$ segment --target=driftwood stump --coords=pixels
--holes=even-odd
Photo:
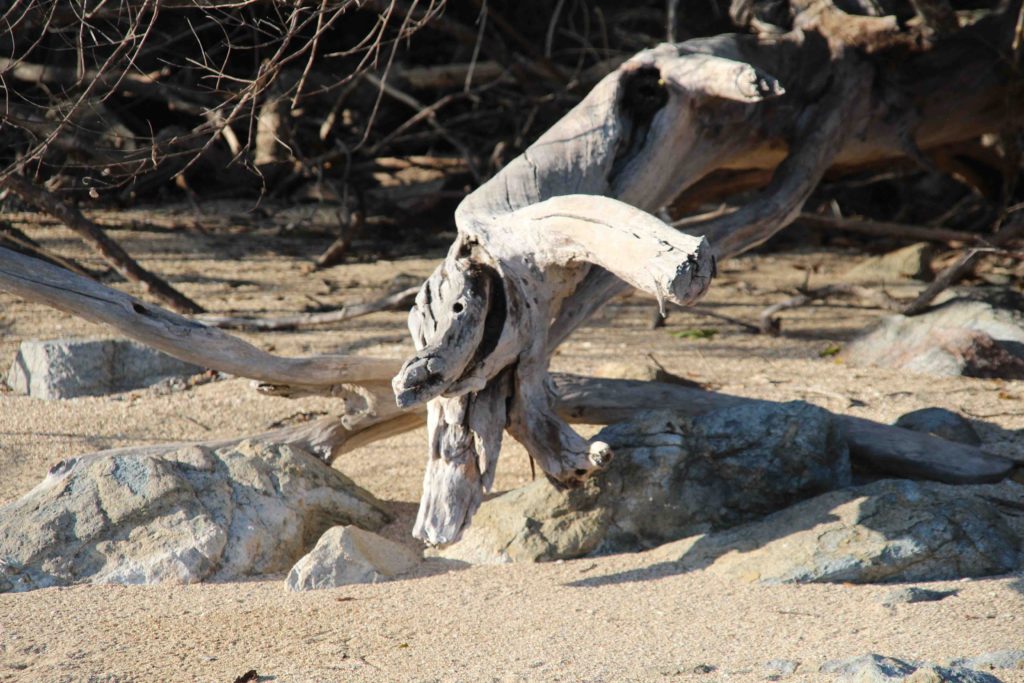
[[[415,536],[435,545],[455,541],[492,483],[504,428],[519,441],[551,482],[558,486],[576,486],[608,463],[613,455],[606,443],[585,441],[554,412],[548,368],[550,326],[573,296],[589,296],[589,281],[610,275],[665,302],[687,305],[705,293],[715,272],[715,258],[705,239],[683,234],[642,209],[658,209],[678,188],[678,177],[647,143],[680,137],[694,130],[692,114],[717,99],[749,104],[783,92],[777,81],[747,64],[664,46],[636,56],[616,73],[606,78],[572,111],[511,164],[466,199],[455,212],[459,235],[445,260],[422,287],[408,322],[417,351],[392,381],[399,407],[408,408],[427,401],[429,454]]]

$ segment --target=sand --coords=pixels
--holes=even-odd
[[[151,587],[85,586],[0,596],[0,681],[231,681],[254,668],[267,681],[555,681],[766,680],[768,660],[789,658],[802,664],[788,680],[818,680],[822,662],[874,652],[910,660],[942,661],[1002,649],[1024,649],[1024,575],[935,584],[960,592],[940,602],[884,607],[881,602],[894,586],[815,585],[791,586],[727,583],[702,571],[677,573],[641,553],[538,565],[459,568],[428,560],[413,577],[393,582],[300,594],[285,592],[282,576],[241,583]],[[636,295],[617,300],[565,344],[553,361],[557,370],[616,376],[638,374],[649,354],[669,370],[729,393],[782,401],[800,399],[840,412],[890,422],[908,410],[944,406],[979,421],[986,450],[1024,460],[1024,383],[957,378],[937,379],[878,369],[852,368],[821,352],[844,341],[883,312],[842,302],[784,311],[782,337],[751,335],[730,324],[676,310],[663,329],[651,330],[652,302]],[[333,409],[329,400],[266,398],[255,393],[244,379],[229,379],[166,395],[145,389],[113,396],[46,402],[0,392],[0,504],[17,498],[41,480],[49,465],[70,455],[119,446],[242,435]],[[216,312],[271,316],[378,297],[398,273],[423,278],[443,255],[442,249],[305,273],[302,266],[329,242],[328,238],[238,229],[201,234],[138,230],[112,232],[140,261]],[[764,306],[781,301],[809,275],[812,286],[837,282],[852,262],[848,254],[821,250],[743,258],[725,264],[705,303],[716,312],[753,320]],[[334,465],[386,502],[396,518],[383,534],[418,549],[409,534],[419,492],[425,444],[418,430],[347,454]],[[312,331],[242,335],[263,348],[284,354],[339,352],[400,358],[409,350],[402,313],[383,313]],[[109,335],[104,329],[0,292],[0,368],[6,369],[23,339]],[[18,226],[48,247],[95,267],[101,266],[64,228],[43,223]],[[503,452],[495,490],[508,490],[530,481],[529,465],[522,449],[512,442]],[[715,330],[709,339],[681,338],[678,333],[698,329]],[[1022,672],[997,672],[1005,681],[1024,681]],[[890,286],[893,294],[910,295],[916,285]]]

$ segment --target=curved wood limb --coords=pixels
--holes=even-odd
[[[732,214],[687,226],[688,231],[704,235],[713,243],[720,259],[735,256],[762,243],[798,218],[803,206],[849,137],[856,134],[855,122],[864,122],[866,96],[871,80],[870,70],[851,56],[846,57],[836,68],[832,86],[795,133],[789,154],[778,167],[760,199],[747,204]]]
[[[393,401],[383,389],[400,364],[396,360],[333,355],[299,358],[289,358],[268,353],[236,337],[166,310],[53,265],[0,248],[0,287],[27,300],[42,303],[94,322],[110,326],[127,336],[182,360],[227,373],[259,380],[262,393],[281,395],[325,394],[353,398],[352,409],[358,405],[358,415],[376,415],[379,407],[384,416],[395,414]]]

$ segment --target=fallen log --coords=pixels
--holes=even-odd
[[[837,415],[846,433],[852,459],[877,471],[897,476],[938,481],[953,484],[970,484],[996,482],[1008,476],[1015,466],[1013,461],[986,453],[977,447],[950,441],[931,435],[848,415]],[[589,378],[560,374],[554,376],[558,398],[558,411],[571,421],[604,424],[632,419],[639,410],[668,410],[680,415],[695,416],[744,403],[765,401],[727,395],[674,384],[625,380]]]
[[[0,247],[0,287],[27,300],[39,302],[94,322],[112,327],[128,337],[180,359],[205,367],[258,380],[260,390],[267,394],[290,395],[313,393],[335,396],[353,402],[355,406],[345,409],[352,421],[363,416],[398,412],[390,395],[378,407],[375,402],[381,394],[372,390],[384,386],[400,365],[397,361],[349,356],[328,355],[302,358],[287,358],[268,353],[234,336],[159,307],[42,261]]]
[[[133,307],[142,304],[137,299],[52,265],[0,248],[0,288],[110,327],[177,358],[220,371],[260,380],[257,389],[263,394],[295,397],[307,393],[332,395],[344,398],[337,415],[251,437],[269,443],[285,443],[302,447],[328,462],[363,445],[422,426],[427,418],[422,404],[405,411],[394,405],[389,380],[398,369],[399,361],[356,357],[319,357],[313,373],[323,384],[311,385],[307,359],[285,358],[264,352],[233,336],[147,304],[147,314],[138,314]],[[985,453],[978,448],[851,416],[839,415],[847,431],[852,457],[882,472],[949,483],[981,483],[1003,479],[1015,466],[1011,461]],[[694,416],[753,400],[675,384],[584,377],[555,373],[551,374],[552,408],[567,423],[608,424],[631,419],[638,411],[666,409],[681,415]],[[486,432],[491,439],[483,447],[481,482],[492,485],[499,446],[492,432]],[[501,407],[488,402],[483,413],[472,415],[474,427]],[[237,441],[229,439],[209,443],[218,447]]]

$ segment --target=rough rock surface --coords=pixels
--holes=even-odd
[[[97,453],[57,463],[43,481],[21,499],[0,508],[0,593],[80,583],[183,583],[285,572],[316,542],[325,529],[337,524],[354,524],[377,530],[388,518],[372,496],[310,454],[290,446],[244,441],[215,450],[195,445]]]
[[[930,263],[937,249],[929,243],[916,243],[885,254],[865,259],[847,271],[843,277],[843,281],[870,284],[886,284],[911,279],[930,281],[935,277]]]
[[[933,435],[952,441],[973,445],[979,445],[981,440],[971,423],[964,417],[947,409],[936,407],[930,407],[907,413],[899,417],[894,424],[899,427]]]
[[[845,348],[842,355],[847,362],[856,365],[870,365],[903,369],[917,373],[941,376],[963,376],[1014,379],[1024,379],[1024,316],[1016,309],[998,307],[986,301],[956,297],[921,315],[910,317],[900,315],[888,316]]]
[[[66,340],[23,341],[7,376],[7,384],[17,392],[41,399],[63,399],[81,396],[98,396],[145,387],[169,376],[191,375],[202,372],[203,368],[179,360],[155,350],[128,340]]]
[[[299,560],[291,570],[286,581],[286,587],[293,591],[315,590],[359,583],[376,583],[392,579],[413,569],[419,561],[419,557],[409,549],[373,533],[354,526],[336,526],[324,533],[313,550]]]
[[[576,490],[559,491],[543,480],[483,503],[461,541],[440,551],[443,557],[477,563],[554,560],[581,556],[595,552],[618,552],[640,550],[710,529],[733,526],[757,518],[815,494],[847,484],[850,476],[848,451],[838,421],[827,411],[802,402],[779,404],[747,404],[720,410],[689,420],[661,410],[639,414],[634,421],[605,428],[598,437],[613,446],[617,455],[609,470]]]
[[[996,500],[1019,501],[1024,495],[1024,486],[1011,482],[987,486],[969,487],[902,480],[883,480],[864,486],[827,493],[739,528],[668,544],[652,552],[652,561],[676,562],[680,571],[711,566],[711,571],[742,581],[785,582],[842,582],[861,583],[948,580],[1010,573],[1023,566],[1024,523],[1018,517],[1002,514]]]

